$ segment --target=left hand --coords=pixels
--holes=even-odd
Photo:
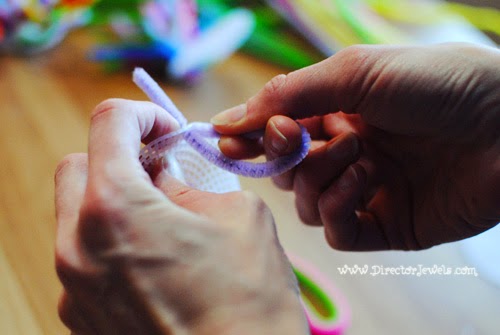
[[[71,155],[61,162],[56,172],[56,210],[58,225],[56,251],[57,270],[64,287],[59,309],[63,322],[77,335],[147,334],[307,334],[307,325],[298,297],[298,287],[289,263],[278,241],[272,216],[266,205],[256,196],[245,191],[218,195],[191,189],[163,172],[151,177],[143,169],[138,159],[141,140],[148,141],[176,129],[176,123],[167,113],[151,103],[110,100],[99,105],[92,116],[88,154]]]

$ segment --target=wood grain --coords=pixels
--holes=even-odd
[[[4,56],[0,58],[0,180],[2,194],[0,204],[0,334],[16,335],[63,334],[69,333],[58,319],[56,310],[60,287],[54,270],[53,253],[55,225],[53,202],[53,172],[58,162],[68,153],[86,151],[88,116],[95,105],[106,98],[117,97],[132,99],[145,99],[142,93],[132,84],[129,73],[106,74],[97,66],[88,62],[84,56],[90,41],[87,35],[75,34],[60,47],[43,55],[25,59]],[[483,281],[480,277],[451,276],[447,277],[357,276],[340,275],[337,269],[345,264],[397,266],[442,264],[451,267],[467,265],[460,253],[460,244],[450,244],[422,252],[341,253],[329,249],[324,241],[321,229],[306,227],[300,224],[293,208],[293,195],[275,190],[269,180],[253,180],[243,179],[244,187],[255,191],[269,204],[275,216],[280,237],[286,249],[309,260],[321,269],[344,293],[353,310],[353,324],[348,334],[456,334],[460,335],[499,334],[500,290]],[[163,86],[190,120],[206,121],[216,112],[243,101],[252,95],[268,80],[283,70],[265,64],[243,55],[237,55],[209,72],[201,82],[192,87]]]

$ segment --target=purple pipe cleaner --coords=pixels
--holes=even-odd
[[[147,145],[141,150],[139,158],[145,169],[149,169],[156,162],[161,158],[163,153],[178,142],[184,140],[188,143],[201,155],[210,162],[223,169],[236,174],[247,177],[259,178],[277,176],[289,170],[301,162],[306,156],[309,150],[311,142],[311,138],[305,127],[301,126],[302,136],[302,145],[298,150],[288,155],[279,157],[271,161],[256,163],[233,159],[226,156],[215,146],[211,143],[213,139],[219,139],[221,135],[215,131],[211,123],[195,122],[188,124],[186,119],[156,82],[141,68],[135,68],[133,75],[133,80],[146,94],[152,101],[167,111],[177,120],[181,128],[174,132],[161,136]],[[256,132],[252,132],[254,138]],[[263,133],[261,130],[261,137]]]

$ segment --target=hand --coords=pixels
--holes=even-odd
[[[274,179],[278,187],[295,191],[298,214],[306,224],[324,226],[326,238],[332,247],[344,250],[421,249],[475,235],[492,227],[500,221],[500,56],[499,50],[462,44],[422,47],[357,46],[348,48],[320,63],[273,79],[255,96],[245,103],[215,116],[212,121],[219,132],[226,135],[219,144],[222,151],[229,156],[243,158],[259,154],[254,144],[236,135],[265,127],[264,152],[271,158],[293,151],[299,144],[299,127],[291,119],[300,119],[317,141],[306,159],[294,170]]]
[[[243,192],[216,195],[191,189],[163,172],[151,177],[143,169],[138,159],[141,137],[145,142],[176,129],[176,123],[167,113],[151,103],[110,100],[99,105],[92,116],[88,154],[73,154],[63,160],[56,171],[56,209],[58,225],[56,252],[57,271],[65,288],[58,308],[61,318],[75,335],[94,334],[307,334],[307,325],[298,297],[298,287],[289,263],[277,239],[271,213],[261,200],[251,193]]]

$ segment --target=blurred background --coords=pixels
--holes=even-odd
[[[245,1],[225,0],[0,0],[0,182],[2,193],[0,200],[0,334],[63,334],[68,332],[57,318],[57,303],[60,287],[54,270],[53,251],[55,228],[53,201],[53,172],[58,162],[69,152],[85,152],[90,111],[102,100],[113,97],[142,100],[147,99],[131,82],[131,70],[136,66],[143,66],[153,75],[190,121],[206,121],[217,112],[244,101],[254,94],[273,76],[313,64],[352,44],[427,44],[454,41],[463,41],[496,47],[500,40],[500,0],[447,1],[418,0],[293,0]],[[323,287],[333,287],[332,300],[336,311],[323,321],[345,334],[457,334],[462,335],[499,334],[500,324],[500,232],[496,229],[464,242],[444,245],[420,252],[347,253],[328,249],[321,229],[302,226],[295,212],[293,195],[275,189],[270,181],[241,178],[243,188],[255,191],[264,199],[274,213],[280,239],[286,250],[320,271],[327,282]],[[373,269],[380,267],[418,267],[464,269],[463,274],[415,276],[343,274],[340,268],[358,266]]]

